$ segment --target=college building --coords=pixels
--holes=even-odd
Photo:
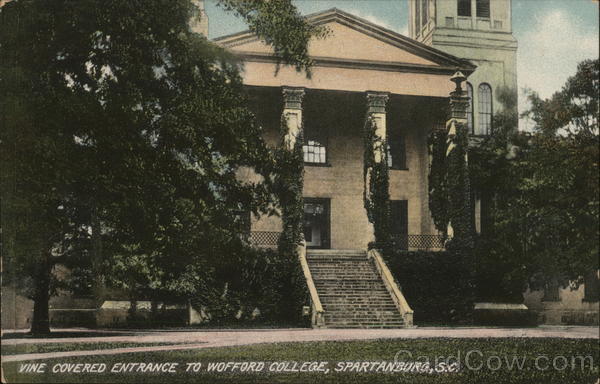
[[[365,177],[363,131],[367,117],[375,124],[375,134],[386,143],[385,156],[376,156],[376,161],[386,161],[389,168],[389,186],[392,236],[398,246],[408,250],[443,251],[445,237],[435,229],[429,206],[428,179],[430,164],[428,137],[433,130],[446,129],[451,119],[467,124],[472,144],[477,145],[477,138],[493,133],[493,114],[504,108],[496,97],[500,91],[517,94],[517,42],[512,33],[511,0],[409,0],[408,37],[338,9],[332,9],[307,16],[308,22],[327,28],[328,36],[310,41],[309,54],[314,61],[310,77],[292,67],[279,64],[271,48],[249,31],[219,37],[213,41],[241,58],[243,65],[242,75],[250,104],[270,146],[292,145],[301,136],[304,162],[304,244],[298,251],[311,296],[311,307],[305,309],[315,327],[408,327],[413,325],[413,311],[379,253],[367,248],[374,239],[373,226],[369,221],[364,203]],[[551,292],[526,291],[524,304],[540,313],[539,321],[554,324],[598,323],[598,302],[589,299],[583,286],[576,290],[555,286]],[[250,217],[250,242],[257,247],[276,247],[283,226],[278,216]],[[106,302],[96,316],[97,326],[125,320],[128,308],[125,302]],[[203,0],[195,0],[202,17],[191,26],[198,33],[208,34],[208,23]],[[481,204],[475,200],[475,230],[480,230]],[[240,169],[239,177],[249,181],[257,176],[249,169]],[[452,97],[466,104],[462,110],[453,110]],[[190,314],[190,324],[202,320],[200,314]],[[281,138],[282,115],[287,133],[283,144]],[[456,94],[457,86],[465,92]]]

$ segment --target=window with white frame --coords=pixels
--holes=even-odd
[[[492,125],[492,87],[488,84],[484,83],[479,86],[478,95],[478,128],[475,133],[477,135],[488,135],[491,133]]]
[[[326,164],[327,160],[327,154],[326,147],[321,141],[315,140],[310,139],[305,141],[305,144],[303,145],[304,163],[322,164]]]

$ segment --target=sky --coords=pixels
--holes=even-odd
[[[539,93],[541,97],[547,98],[560,89],[567,79],[575,73],[577,63],[585,59],[599,58],[599,0],[513,0],[513,33],[519,44],[517,56],[519,90],[530,89]],[[408,35],[408,0],[294,0],[295,4],[304,15],[336,7],[402,34]],[[216,5],[216,0],[206,0],[206,9],[209,19],[209,37],[213,38],[247,29],[245,24],[239,19],[225,12]],[[523,111],[526,107],[526,101],[521,92],[519,109]]]

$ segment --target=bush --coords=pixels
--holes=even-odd
[[[474,288],[470,256],[457,251],[407,251],[389,248],[383,252],[387,263],[409,304],[414,311],[414,321],[417,326],[429,323],[440,324],[468,324],[472,322],[472,318],[474,298]]]
[[[219,275],[211,282],[207,284],[206,293],[201,297],[192,298],[191,303],[196,310],[205,312],[210,317],[209,324],[218,326],[233,325],[244,325],[285,324],[291,326],[308,326],[306,317],[301,317],[302,306],[308,305],[308,297],[304,295],[306,283],[297,259],[291,259],[291,254],[284,258],[277,250],[246,248],[235,258],[235,262],[226,269],[227,273]]]

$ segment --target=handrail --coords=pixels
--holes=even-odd
[[[306,249],[305,242],[303,241],[297,246],[297,251],[300,262],[306,281],[310,295],[311,299],[312,318],[311,321],[313,327],[319,328],[324,326],[324,310],[321,302],[318,295],[308,264],[306,257]]]
[[[396,306],[403,318],[404,322],[407,327],[413,327],[413,318],[414,312],[410,307],[404,296],[398,287],[391,272],[387,266],[380,253],[375,249],[368,250],[368,257],[374,260],[377,269],[382,279]]]

